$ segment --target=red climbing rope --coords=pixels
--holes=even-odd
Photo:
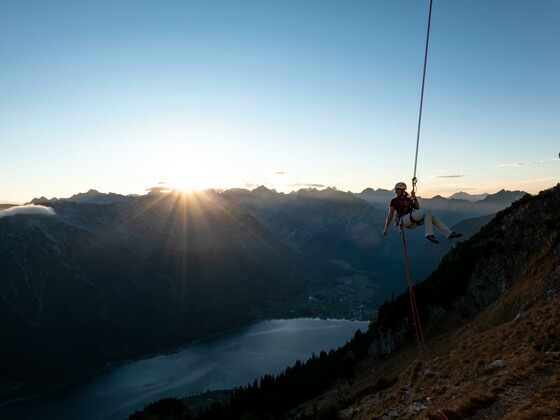
[[[417,305],[412,281],[410,271],[408,259],[404,228],[404,227],[401,221],[400,229],[403,242],[404,259],[407,278],[409,295],[411,304],[413,323],[415,330],[418,345],[420,353],[420,358],[426,372],[428,367],[427,364],[430,358],[422,329]]]
[[[403,242],[403,246],[404,260],[407,278],[408,288],[411,305],[412,317],[418,346],[420,355],[420,361],[422,365],[424,375],[427,377],[432,377],[436,374],[430,364],[430,356],[421,325],[420,318],[415,296],[413,284],[410,271],[403,223],[400,222],[400,230]],[[438,410],[442,418],[448,420],[448,418],[439,407]],[[432,394],[432,399],[436,407],[438,406],[437,400]]]

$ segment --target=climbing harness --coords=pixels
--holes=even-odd
[[[397,211],[397,212],[394,223],[394,227],[400,227],[402,219],[404,216],[410,214],[409,218],[412,224],[416,224],[416,220],[413,219],[412,213],[415,209],[414,205],[415,201],[410,201],[407,197],[403,197],[402,200],[406,200],[408,204],[405,208],[400,208],[400,211]]]

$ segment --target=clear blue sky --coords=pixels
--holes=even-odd
[[[225,188],[264,185],[282,192],[309,186],[329,186],[358,192],[367,187],[391,189],[398,180],[409,182],[413,174],[422,71],[429,1],[417,0],[266,0],[102,1],[0,0],[0,201],[24,202],[38,196],[64,197],[93,188],[104,192],[141,193],[163,181],[186,188]],[[560,177],[560,0],[434,0],[417,176],[420,196],[447,195],[460,190],[475,193],[520,189],[533,193],[557,184]]]

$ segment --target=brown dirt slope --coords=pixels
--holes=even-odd
[[[335,417],[347,419],[419,419],[423,418],[476,419],[527,419],[560,418],[560,184],[534,197],[526,197],[498,215],[480,234],[471,239],[470,249],[478,249],[465,293],[445,309],[433,307],[426,320],[422,320],[430,355],[428,361],[420,362],[418,348],[414,340],[405,340],[388,355],[381,357],[376,353],[362,365],[359,374],[350,382],[341,382],[329,392],[299,408],[292,414],[337,413]]]

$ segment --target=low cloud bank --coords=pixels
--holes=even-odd
[[[56,214],[54,209],[46,206],[38,205],[24,205],[22,206],[17,206],[11,207],[5,210],[0,211],[0,218],[21,214],[43,215],[52,216]]]

